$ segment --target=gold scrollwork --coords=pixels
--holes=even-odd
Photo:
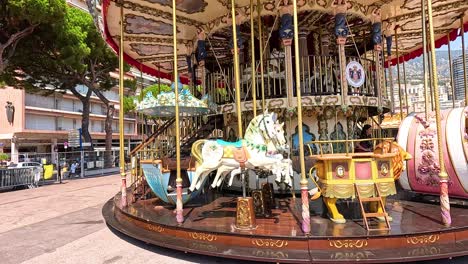
[[[437,235],[426,235],[410,237],[407,237],[407,244],[411,244],[415,245],[420,244],[431,244],[437,242],[440,238],[440,236],[436,234]]]
[[[362,248],[367,246],[368,244],[367,240],[331,240],[330,239],[329,244],[331,247],[340,248]]]
[[[337,252],[333,253],[330,255],[330,259],[368,259],[371,257],[376,257],[374,256],[376,255],[369,251],[359,251],[355,252]]]
[[[288,242],[284,240],[263,239],[252,239],[252,244],[259,247],[279,248],[282,248],[287,246],[288,244]]]
[[[165,229],[162,227],[158,225],[153,225],[149,224],[148,227],[149,230],[154,231],[160,233],[164,232]]]
[[[197,240],[201,240],[211,242],[217,240],[217,236],[212,234],[203,233],[193,232],[189,232],[190,239],[191,238]]]
[[[285,259],[286,259],[290,256],[289,255],[288,253],[276,250],[267,249],[263,250],[261,249],[257,249],[252,252],[252,255],[256,257],[263,258]]]

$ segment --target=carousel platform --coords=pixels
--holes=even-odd
[[[236,197],[220,197],[205,205],[199,204],[185,205],[184,212],[185,220],[181,225],[176,224],[174,208],[163,204],[157,199],[138,201],[124,209],[120,208],[120,193],[103,206],[103,215],[108,225],[126,235],[151,244],[182,251],[228,258],[281,263],[348,263],[352,262],[373,263],[392,263],[447,258],[468,255],[468,208],[452,208],[453,225],[445,228],[439,219],[439,206],[430,204],[396,200],[388,200],[387,204],[388,212],[393,218],[390,231],[367,231],[360,219],[348,220],[346,224],[336,224],[325,218],[318,216],[311,217],[311,234],[307,235],[301,231],[300,222],[301,216],[300,199],[285,198],[276,200],[276,206],[270,217],[257,217],[257,228],[248,232],[236,229],[234,223],[235,219]]]

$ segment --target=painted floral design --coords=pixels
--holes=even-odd
[[[168,36],[173,34],[173,26],[170,24],[164,22],[146,18],[142,16],[132,15],[134,14],[128,14],[125,18],[125,32],[131,34],[151,34],[164,35],[168,35]]]
[[[431,116],[426,121],[424,117],[418,116],[417,118],[420,122],[421,125],[425,128],[418,133],[419,139],[419,147],[421,159],[417,166],[416,181],[420,184],[432,187],[438,187],[439,183],[440,163],[438,155],[437,144],[437,140],[438,140],[435,121],[435,117]],[[449,180],[449,186],[454,183]]]
[[[177,4],[177,9],[186,13],[191,14],[197,13],[199,12],[203,12],[205,8],[208,4],[203,0],[178,0],[176,6]],[[166,6],[172,6],[172,1],[170,0],[148,0],[146,1],[153,3],[157,3]]]

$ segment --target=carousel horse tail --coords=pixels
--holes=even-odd
[[[203,140],[198,140],[192,144],[191,153],[194,158],[195,158],[197,165],[197,166],[203,163],[202,152],[202,148],[206,141],[209,141],[205,139],[201,139]]]

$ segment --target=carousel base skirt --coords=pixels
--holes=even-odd
[[[153,199],[135,202],[122,210],[119,193],[114,198],[108,201],[103,208],[103,215],[109,226],[126,235],[154,245],[182,251],[227,258],[284,263],[348,263],[352,262],[373,263],[390,263],[447,258],[468,255],[468,208],[452,208],[452,227],[446,227],[441,223],[439,206],[435,205],[388,199],[387,208],[393,219],[390,231],[376,231],[368,232],[365,228],[362,220],[348,220],[346,224],[336,224],[325,218],[318,216],[311,216],[311,234],[304,234],[301,230],[301,214],[300,199],[278,199],[270,217],[257,217],[257,229],[245,231],[235,228],[236,198],[230,197],[218,198],[207,204],[198,204],[186,205],[183,212],[184,222],[177,225],[174,208],[161,203],[158,199]],[[372,225],[384,224],[376,221]]]

